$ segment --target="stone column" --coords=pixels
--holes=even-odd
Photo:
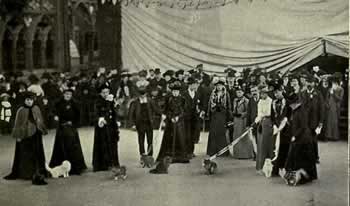
[[[64,71],[70,71],[71,67],[70,58],[69,37],[69,26],[70,28],[68,17],[69,9],[68,4],[68,0],[57,0],[55,1],[56,5],[56,13],[55,32],[55,36],[56,38],[54,42],[55,46],[55,61],[57,64],[59,70]]]
[[[80,55],[79,60],[80,64],[84,64],[84,54],[83,50],[84,40],[84,36],[82,32],[80,30],[79,33],[79,41],[78,45],[79,51],[79,57]]]
[[[42,15],[39,16],[34,16],[33,15],[31,24],[27,27],[25,34],[25,69],[30,71],[33,70],[33,43],[35,34],[37,29],[37,25],[38,25],[42,18]]]
[[[33,70],[33,41],[31,40],[26,40],[25,45],[25,69],[31,71]]]
[[[3,68],[3,59],[2,61],[3,57],[2,51],[3,49],[2,47],[3,43],[3,39],[6,28],[6,22],[2,20],[0,20],[0,72],[2,72]]]
[[[0,18],[0,72],[4,71],[3,70],[3,48],[2,48],[4,36],[5,30],[6,32],[7,23],[10,19],[10,17],[8,16],[3,19],[4,18]]]
[[[46,53],[47,47],[48,33],[50,32],[51,28],[51,26],[48,26],[40,30],[39,33],[39,39],[41,43],[40,44],[40,65],[42,68],[46,68],[47,66],[47,58]]]
[[[101,4],[101,1],[98,1],[98,8],[96,18],[96,29],[98,37],[99,51],[99,65],[109,67],[120,69],[122,67],[121,42],[121,6],[119,2],[113,5],[111,1],[107,1],[103,4]]]
[[[47,68],[47,64],[46,49],[47,49],[46,44],[48,42],[44,41],[41,41],[40,52],[40,64],[41,68]]]
[[[94,32],[92,32],[94,31],[90,32],[89,38],[88,51],[88,62],[89,68],[93,66],[92,65],[94,54]]]
[[[23,26],[24,25],[18,25],[18,26],[12,29],[9,28],[9,30],[11,34],[12,43],[11,48],[11,57],[12,69],[13,71],[17,70],[17,43],[20,31],[22,30]]]

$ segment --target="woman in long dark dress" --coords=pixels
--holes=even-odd
[[[50,163],[50,167],[54,167],[62,164],[63,161],[68,160],[71,164],[71,169],[70,174],[74,174],[79,175],[87,168],[85,162],[80,142],[79,135],[77,128],[79,124],[80,111],[78,104],[72,99],[73,91],[74,90],[68,89],[64,91],[63,98],[58,102],[57,102],[55,107],[56,111],[55,119],[58,121],[58,127],[56,131],[55,143],[54,144],[53,151]]]
[[[332,86],[331,87],[328,91],[326,98],[326,106],[327,114],[325,121],[325,125],[324,134],[327,139],[327,140],[331,140],[335,141],[340,139],[339,128],[339,121],[340,117],[341,103],[343,99],[344,94],[344,90],[340,85],[340,80],[337,78],[333,77],[332,76],[331,81]]]
[[[163,114],[163,118],[165,118],[165,127],[164,134],[159,154],[156,161],[161,161],[164,157],[168,156],[172,157],[172,163],[189,163],[189,160],[187,152],[186,138],[184,120],[184,114],[186,106],[186,102],[184,98],[180,94],[181,85],[179,81],[172,83],[168,86],[172,89],[172,94],[167,100],[165,106],[165,117]]]
[[[47,134],[47,132],[41,112],[38,106],[34,104],[35,93],[26,92],[24,96],[24,105],[18,109],[13,130],[12,133],[12,137],[16,139],[16,144],[14,160],[12,170],[12,172],[7,176],[3,178],[7,180],[22,179],[31,179],[33,185],[46,185],[44,178],[47,174],[45,167],[45,158],[43,145],[42,136],[43,135]]]
[[[286,181],[290,183],[292,179],[293,185],[306,183],[311,181],[317,179],[316,156],[314,151],[313,142],[310,129],[307,124],[308,120],[308,114],[305,107],[303,103],[297,95],[293,95],[290,99],[290,106],[292,111],[291,116],[289,121],[291,126],[291,136],[292,136],[289,150],[288,155],[285,166],[286,173],[283,177]]]
[[[212,92],[210,98],[208,107],[210,120],[210,127],[208,140],[207,151],[207,155],[211,156],[218,152],[230,143],[230,140],[227,134],[226,127],[227,123],[231,118],[231,105],[229,93],[227,91],[225,85],[225,80],[220,79],[215,83],[215,87]],[[229,155],[229,151],[223,154],[225,155]]]
[[[236,92],[236,97],[233,101],[233,118],[234,116],[233,140],[234,140],[241,136],[246,128],[247,124],[246,125],[247,115],[247,110],[249,101],[245,96],[244,98],[244,93],[242,87],[239,86],[235,88]],[[233,147],[233,157],[237,159],[249,159],[253,158],[253,146],[251,140],[248,138],[244,138],[237,143],[238,144]]]
[[[113,100],[113,95],[110,95],[110,89],[109,85],[105,84],[99,88],[100,95],[96,101],[95,106],[96,115],[94,136],[93,155],[93,172],[108,170],[112,167],[119,167],[118,147],[119,135],[119,129],[116,112],[115,103]]]

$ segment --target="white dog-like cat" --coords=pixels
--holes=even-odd
[[[58,177],[63,176],[65,178],[69,177],[69,173],[71,169],[71,163],[69,161],[65,160],[65,162],[64,160],[60,166],[53,167],[55,168],[50,168],[48,164],[46,164],[46,170],[50,173],[53,178],[60,178]]]
[[[266,158],[262,170],[265,175],[265,177],[270,178],[271,176],[273,167],[272,160],[268,158]]]

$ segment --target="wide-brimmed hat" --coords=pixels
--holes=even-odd
[[[183,75],[184,74],[184,70],[181,69],[175,72],[175,76],[178,77],[179,75]]]
[[[29,91],[25,91],[23,94],[24,99],[35,99],[36,95],[35,93]]]
[[[167,70],[167,71],[163,73],[164,78],[166,76],[173,76],[174,75],[174,71],[170,70]]]
[[[226,83],[226,79],[223,77],[219,77],[215,80],[214,85],[225,85]]]
[[[182,89],[182,85],[180,81],[178,80],[174,80],[171,84],[170,82],[169,88],[172,90],[181,90]]]

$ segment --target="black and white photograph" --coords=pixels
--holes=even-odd
[[[249,206],[349,206],[349,87],[349,0],[0,0],[0,206],[219,206],[224,205]]]

